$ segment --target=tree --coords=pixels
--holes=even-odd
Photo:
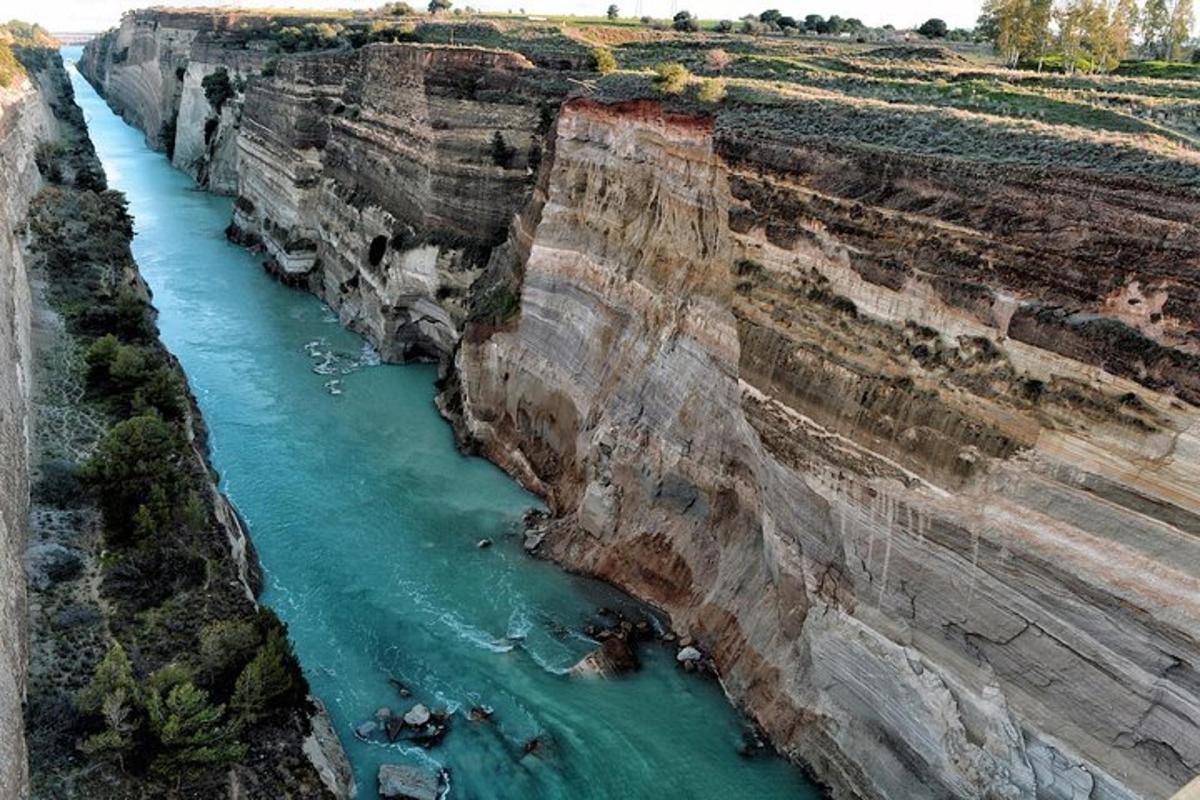
[[[777,9],[769,9],[762,12],[758,15],[758,20],[763,23],[768,25],[773,24],[782,16],[781,12]]]
[[[449,10],[452,6],[451,0],[429,0],[428,7],[429,13],[435,15],[440,12]]]
[[[262,717],[277,701],[291,691],[295,686],[290,665],[294,660],[286,634],[282,629],[273,629],[267,636],[267,640],[238,676],[230,703],[241,721],[252,724]]]
[[[244,666],[261,642],[261,636],[256,626],[251,622],[243,620],[220,620],[205,626],[201,631],[199,653],[199,670],[210,679],[218,677],[230,670]]]
[[[392,2],[385,4],[382,8],[382,13],[393,16],[410,16],[416,13],[414,8],[406,2]]]
[[[1146,0],[1141,19],[1141,28],[1143,44],[1149,55],[1155,58],[1162,59],[1167,57],[1169,48],[1168,39],[1172,16],[1167,0]]]
[[[816,14],[808,14],[804,20],[804,29],[809,32],[822,33],[827,32],[827,26],[823,16]]]
[[[721,19],[716,26],[716,32],[721,33],[730,33],[733,29],[733,21],[726,19]]]
[[[619,15],[619,7],[615,4],[610,4],[606,11],[606,15],[608,19],[614,21],[618,19]]]
[[[224,721],[225,705],[212,705],[208,693],[198,688],[190,680],[175,685],[167,691],[153,690],[148,692],[146,708],[151,729],[165,750],[154,761],[155,770],[166,773],[191,766],[222,764],[237,760],[244,755],[245,748],[237,742],[237,728]]]
[[[202,78],[201,82],[206,98],[214,110],[219,113],[224,103],[235,95],[235,89],[230,79],[226,68],[221,67],[212,73]]]
[[[1167,28],[1166,47],[1167,58],[1173,61],[1180,60],[1182,56],[1182,47],[1187,40],[1194,22],[1193,0],[1176,0],[1170,16],[1170,20]]]
[[[747,14],[740,19],[741,25],[741,32],[745,34],[757,35],[761,34],[765,31],[766,27],[754,14]]]
[[[688,10],[682,10],[675,14],[673,19],[672,26],[676,31],[685,32],[695,32],[699,30],[699,22]]]
[[[168,499],[172,496],[181,478],[180,461],[182,447],[174,431],[156,414],[150,413],[130,418],[113,426],[104,437],[90,461],[84,466],[83,477],[98,490],[100,506],[108,533],[116,540],[127,539],[134,531],[134,518],[142,506],[157,500],[158,492]]]
[[[976,30],[986,39],[991,41],[1008,66],[1015,67],[1021,59],[1033,57],[1041,58],[1047,53],[1052,39],[1050,26],[1054,0],[986,0]]]
[[[827,32],[830,34],[837,35],[843,32],[845,25],[845,21],[839,15],[831,15],[826,21]]]
[[[590,58],[593,69],[601,74],[609,74],[616,71],[618,65],[612,51],[606,47],[598,46],[591,50]],[[493,140],[493,148],[495,148],[495,143]]]
[[[510,147],[500,131],[495,131],[491,141],[491,152],[493,163],[497,166],[504,168],[509,167],[515,154],[515,148]]]
[[[686,87],[690,77],[690,72],[681,64],[672,62],[659,64],[655,68],[655,74],[653,80],[656,90],[663,94],[680,94]]]
[[[75,703],[81,713],[88,716],[100,716],[104,725],[103,730],[86,738],[80,748],[87,754],[113,756],[123,765],[123,755],[133,748],[133,734],[141,723],[136,715],[139,692],[132,675],[132,665],[120,642],[114,642],[98,665],[88,686],[76,694]]]
[[[918,33],[928,38],[944,38],[948,32],[948,26],[944,21],[938,18],[930,18],[921,25],[917,30]]]

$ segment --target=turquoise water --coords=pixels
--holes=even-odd
[[[515,531],[523,512],[538,501],[485,460],[461,456],[433,405],[433,368],[380,365],[362,339],[341,329],[330,310],[309,294],[284,287],[266,275],[256,257],[225,242],[231,201],[195,190],[191,179],[145,146],[140,133],[121,122],[72,68],[72,81],[111,186],[126,193],[136,225],[133,251],[152,290],[164,342],[181,360],[210,430],[212,457],[226,491],[247,522],[267,577],[263,600],[286,621],[313,691],[326,703],[356,771],[360,797],[373,798],[380,763],[435,764],[449,768],[453,798],[816,798],[799,770],[772,755],[745,760],[737,752],[744,726],[713,682],[680,672],[665,647],[644,647],[642,672],[612,682],[568,677],[564,672],[595,645],[578,631],[599,606],[627,603],[616,592],[525,556]],[[431,750],[356,739],[352,732],[382,705],[403,712],[415,701],[456,711],[444,743]],[[493,722],[469,722],[465,712],[477,703],[495,708]],[[546,743],[535,755],[523,755],[523,744],[536,736]],[[402,700],[389,677],[411,687],[414,699]],[[483,537],[495,538],[495,547],[476,549]]]

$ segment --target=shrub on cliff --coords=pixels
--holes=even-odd
[[[147,692],[146,711],[151,730],[157,739],[162,751],[154,758],[153,766],[156,772],[167,774],[192,767],[223,764],[240,759],[245,753],[245,747],[237,741],[238,727],[225,721],[225,706],[210,703],[208,692],[198,688],[190,681],[180,681],[167,690],[152,688]]]
[[[140,526],[147,523],[146,513],[139,514],[144,507],[151,513],[157,512],[158,499],[168,502],[177,492],[182,479],[182,445],[172,428],[156,414],[148,413],[128,419],[113,426],[101,441],[95,453],[83,470],[83,477],[97,492],[107,534],[115,541],[129,541]]]
[[[253,724],[275,708],[288,705],[301,699],[307,694],[308,688],[288,638],[286,628],[274,613],[262,608],[257,619],[263,643],[238,676],[230,703],[240,722]]]
[[[702,80],[698,93],[698,99],[705,103],[718,103],[725,99],[726,93],[726,88],[725,81],[721,79],[710,78]]]
[[[682,64],[675,62],[658,64],[655,68],[653,81],[656,91],[663,94],[679,94],[685,89],[690,78],[690,73]]]
[[[590,60],[592,69],[601,74],[609,74],[616,71],[618,65],[612,51],[605,47],[599,46],[592,49],[590,55]]]
[[[214,110],[219,113],[224,103],[235,95],[235,89],[227,71],[224,67],[220,67],[214,72],[202,78],[201,83],[206,98]]]
[[[493,162],[497,167],[508,168],[511,164],[512,160],[516,152],[515,148],[509,145],[500,131],[495,131],[491,141],[491,154]]]

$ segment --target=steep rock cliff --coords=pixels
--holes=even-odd
[[[38,144],[52,138],[55,124],[46,99],[33,82],[23,76],[8,87],[0,87],[0,452],[4,455],[0,465],[0,797],[23,797],[27,791],[28,776],[22,721],[27,665],[27,629],[23,560],[28,522],[31,418],[30,286],[22,254],[20,225],[29,203],[41,183],[35,159]]]
[[[670,611],[674,623],[713,650],[725,684],[784,748],[809,762],[842,794],[871,796],[1126,797],[1169,795],[1191,777],[1200,762],[1196,668],[1200,651],[1197,450],[1195,276],[1196,159],[1183,156],[1178,179],[1154,182],[1065,168],[1040,171],[854,146],[850,129],[838,143],[804,142],[806,106],[773,110],[771,122],[665,113],[656,103],[573,101],[560,112],[552,165],[513,233],[524,278],[519,315],[505,326],[469,333],[457,357],[465,424],[489,456],[547,496],[561,517],[541,547],[559,561],[615,582]]]
[[[392,360],[444,355],[459,343],[446,407],[477,447],[547,499],[558,516],[540,549],[570,567],[609,579],[659,606],[714,654],[725,686],[787,752],[803,759],[842,796],[1136,797],[1169,795],[1200,768],[1199,589],[1198,409],[1197,156],[1137,139],[944,110],[861,101],[818,90],[754,93],[720,107],[641,101],[647,86],[619,76],[562,108],[554,132],[543,109],[566,89],[517,53],[420,45],[374,45],[359,50],[288,57],[247,84],[238,141],[236,234],[265,248],[271,268],[321,295]],[[515,149],[507,166],[495,162],[488,143],[496,132]],[[527,143],[542,167],[521,161]]]

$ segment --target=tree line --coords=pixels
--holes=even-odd
[[[1181,60],[1194,22],[1193,0],[1146,0],[1142,5],[1136,0],[987,0],[976,30],[993,43],[1009,67],[1022,63],[1035,64],[1040,68],[1050,55],[1061,55],[1065,71],[1105,71],[1114,68],[1123,59],[1136,54],[1159,60]]]

